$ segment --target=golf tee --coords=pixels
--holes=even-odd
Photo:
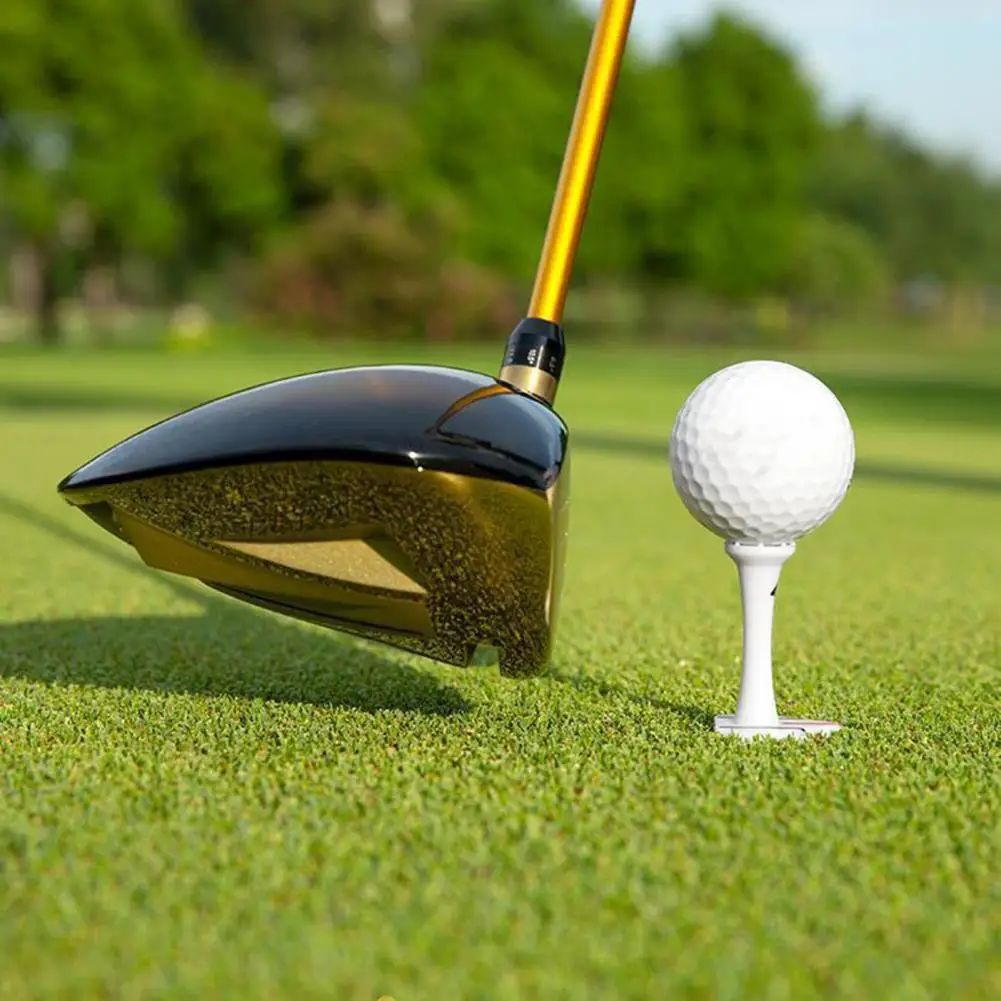
[[[772,658],[772,637],[775,600],[782,567],[795,551],[795,543],[772,546],[726,542],[725,551],[738,567],[741,596],[743,636],[740,692],[735,722],[739,727],[778,727],[779,721],[774,692]]]

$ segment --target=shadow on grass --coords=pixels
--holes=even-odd
[[[852,400],[868,413],[880,413],[928,423],[979,425],[985,427],[1001,426],[1001,387],[975,383],[837,375],[825,380],[839,393],[851,410]],[[0,407],[28,412],[147,413],[153,416],[148,421],[138,423],[134,430],[139,431],[153,421],[194,407],[203,400],[152,396],[119,391],[111,393],[61,387],[19,387],[0,383]],[[860,460],[856,468],[856,480],[936,487],[983,493],[1001,493],[1001,477],[893,463],[877,463]],[[573,447],[582,451],[666,461],[667,440],[575,429],[572,433]]]
[[[837,393],[849,411],[932,424],[977,426],[991,428],[1001,426],[1001,385],[985,379],[941,378],[918,375],[825,371],[820,368],[811,370]],[[167,392],[133,391],[125,386],[109,389],[61,385],[4,383],[0,377],[0,407],[16,410],[85,411],[101,413],[150,411],[168,415],[202,404],[206,399]]]
[[[469,705],[457,692],[407,664],[393,661],[336,632],[321,633],[214,595],[201,586],[158,573],[155,579],[180,597],[201,606],[202,615],[189,616],[108,617],[22,623],[0,626],[0,676],[19,677],[41,682],[260,699],[279,702],[351,708],[373,713],[386,710],[445,717],[469,711]],[[146,576],[152,573],[136,560],[94,541],[16,500],[0,494],[0,512],[44,530],[63,544],[76,546],[123,569]]]
[[[116,388],[113,392],[92,389],[60,386],[19,386],[0,383],[0,408],[30,412],[44,411],[56,414],[63,413],[88,412],[95,414],[150,412],[170,414],[191,408],[204,401],[193,398],[183,399],[167,395],[159,396]]]
[[[1001,385],[968,379],[850,373],[825,373],[817,370],[816,375],[831,387],[851,413],[855,410],[866,415],[917,421],[925,424],[964,425],[971,427],[994,428],[1001,426]]]
[[[470,707],[456,692],[407,665],[392,662],[335,636],[327,637],[259,618],[252,613],[221,607],[197,617],[140,616],[75,619],[0,626],[0,675],[47,683],[230,697],[354,709],[367,712],[396,711],[422,715],[448,716],[466,712]]]
[[[920,486],[941,487],[971,492],[990,493],[1001,493],[1001,478],[957,471],[937,470],[924,467],[872,462],[859,459],[856,464],[855,479],[861,481],[889,482]],[[622,435],[583,431],[572,433],[573,446],[583,450],[666,462],[668,454],[667,441]]]
[[[555,682],[569,686],[583,693],[596,695],[602,698],[622,698],[642,707],[653,709],[671,714],[693,723],[702,729],[714,730],[715,714],[697,705],[667,701],[645,695],[641,695],[607,681],[578,676],[564,673],[554,668],[550,671],[549,678]]]

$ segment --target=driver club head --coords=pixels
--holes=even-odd
[[[129,437],[63,479],[58,492],[102,527],[135,548],[148,566],[195,578],[222,593],[269,610],[376,640],[450,664],[468,665],[480,647],[494,648],[505,676],[536,676],[548,668],[562,577],[568,506],[568,431],[562,420],[544,403],[493,378],[450,368],[392,365],[326,371],[277,381],[198,406]]]
[[[623,59],[635,0],[602,0],[528,313],[509,336],[498,378],[450,368],[400,365],[334,370],[272,382],[196,407],[130,437],[67,476],[59,485],[61,495],[108,531],[134,547],[149,566],[200,580],[223,594],[275,612],[373,639],[447,663],[467,666],[482,646],[496,650],[502,674],[514,677],[538,676],[549,667],[563,576],[569,493],[568,431],[552,408],[565,358],[562,316],[614,92]]]

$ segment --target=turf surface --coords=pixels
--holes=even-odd
[[[740,638],[735,573],[717,541],[686,515],[671,488],[663,452],[675,410],[693,385],[727,357],[572,354],[558,406],[575,430],[572,530],[566,595],[553,676],[525,683],[436,665],[246,609],[187,582],[154,573],[54,496],[57,479],[98,451],[188,402],[295,371],[393,356],[379,351],[195,358],[134,355],[0,355],[0,895],[0,999],[249,999],[653,999],[984,999],[1001,997],[1001,380],[984,373],[821,357],[805,362],[839,390],[856,425],[860,473],[840,512],[801,547],[784,572],[774,643],[781,712],[841,720],[848,729],[825,742],[746,745],[714,737],[711,717],[735,706]],[[495,357],[463,349],[457,363],[493,369]]]

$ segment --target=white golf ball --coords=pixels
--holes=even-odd
[[[834,393],[813,375],[793,365],[772,361],[753,361],[728,366],[709,377],[694,390],[677,415],[670,440],[670,461],[674,485],[684,505],[699,522],[721,537],[734,542],[775,545],[796,541],[826,521],[841,503],[851,483],[855,461],[854,435],[848,416]]]

